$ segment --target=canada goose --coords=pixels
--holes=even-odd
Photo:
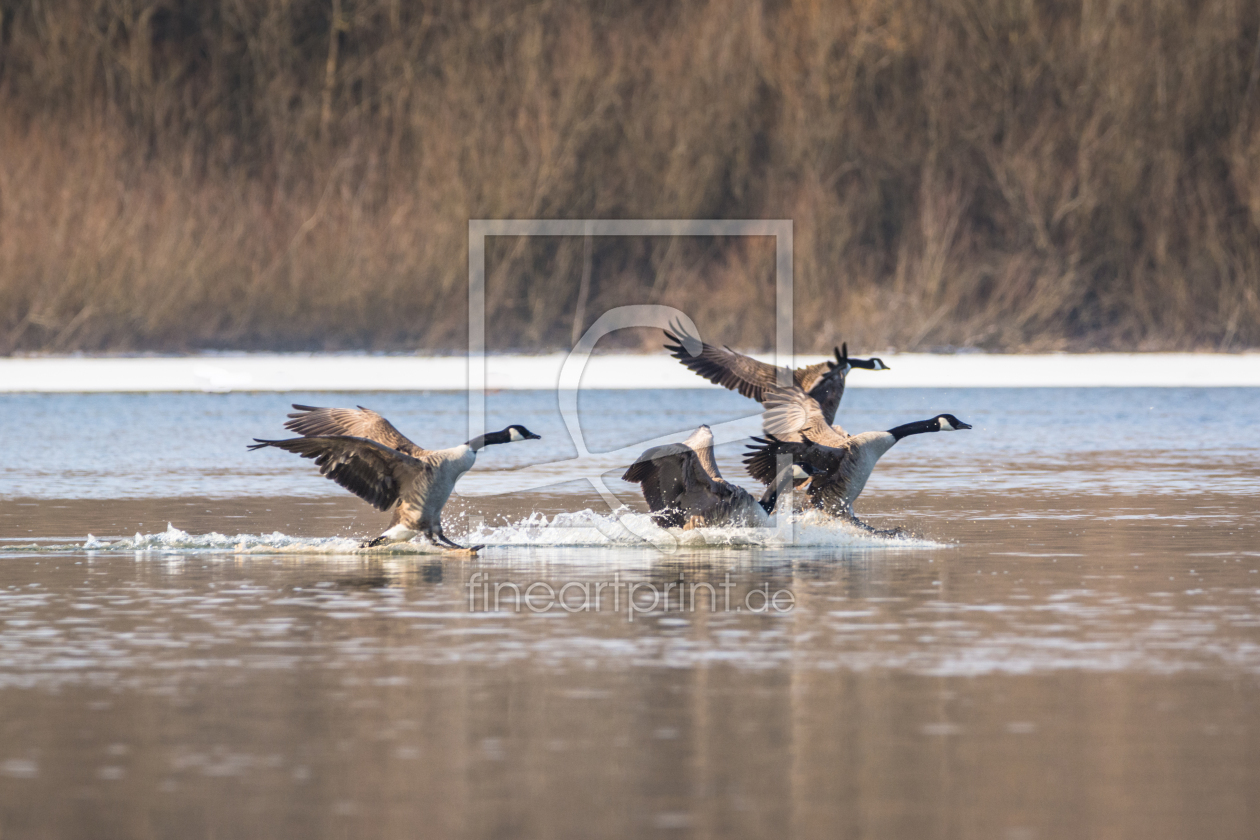
[[[710,381],[763,403],[768,390],[779,386],[778,373],[783,369],[754,359],[725,347],[720,348],[703,342],[685,331],[678,321],[672,325],[673,332],[665,331],[666,338],[674,344],[665,344],[665,349],[692,371]],[[829,360],[792,371],[792,381],[817,401],[828,423],[833,422],[845,388],[845,379],[850,369],[859,368],[879,371],[891,369],[878,358],[860,359],[848,357],[846,342],[835,349],[836,361]],[[698,344],[699,351],[691,352]]]
[[[500,431],[480,435],[459,446],[440,450],[425,450],[404,436],[381,415],[368,409],[323,408],[294,404],[285,428],[304,436],[285,440],[257,440],[250,450],[273,446],[314,460],[324,475],[383,512],[395,506],[391,526],[379,536],[361,544],[365,547],[408,540],[421,533],[435,544],[463,549],[443,535],[440,514],[457,480],[474,465],[478,451],[487,445],[541,439],[522,425],[513,424]]]
[[[780,494],[786,489],[790,481],[795,487],[809,482],[809,468],[793,464],[785,469],[758,501],[747,490],[723,480],[712,454],[713,438],[709,425],[702,425],[684,442],[658,446],[646,450],[624,474],[621,480],[640,484],[654,521],[660,527],[682,527],[689,529],[705,526],[761,526],[767,524]]]
[[[963,430],[973,428],[950,414],[941,414],[930,419],[906,424],[884,431],[872,431],[851,435],[826,421],[817,402],[800,388],[774,389],[767,396],[763,422],[766,438],[757,438],[744,461],[751,475],[764,483],[774,477],[778,454],[789,454],[795,462],[811,465],[816,473],[805,496],[808,505],[852,520],[863,527],[868,527],[853,515],[852,504],[861,493],[879,458],[901,439],[911,435],[931,432]]]

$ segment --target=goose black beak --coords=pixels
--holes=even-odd
[[[956,428],[960,430],[967,429],[973,429],[972,425],[965,423],[960,421],[959,425]]]
[[[535,440],[542,439],[540,435],[532,433],[528,433],[525,437],[525,439],[530,440]]]

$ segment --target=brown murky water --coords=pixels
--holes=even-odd
[[[492,549],[473,561],[438,556],[256,555],[196,552],[13,552],[0,559],[0,837],[767,837],[1254,837],[1260,815],[1260,537],[1251,499],[1242,496],[1061,498],[1005,494],[884,496],[883,507],[946,545],[938,548],[734,549]],[[0,522],[6,534],[53,534],[67,516],[105,535],[176,522],[196,534],[231,521],[239,532],[370,532],[380,519],[348,499],[9,503]],[[570,586],[568,605],[580,606],[580,585],[614,581],[637,583],[639,610],[515,610],[507,584]],[[652,609],[645,583],[660,588],[679,581],[716,587]],[[539,495],[520,510],[579,508],[589,500]],[[755,611],[765,590],[792,593],[792,609]],[[504,596],[495,612],[481,597],[498,587]]]
[[[370,404],[435,441],[459,440],[462,405],[457,395],[18,396],[0,399],[0,788],[0,839],[529,837],[1250,838],[1260,833],[1260,450],[1254,434],[1258,389],[923,391],[847,395],[846,426],[877,429],[944,408],[975,424],[975,431],[900,446],[883,461],[859,507],[874,524],[906,524],[928,539],[908,544],[810,532],[810,546],[712,545],[663,550],[621,537],[607,515],[550,516],[598,507],[594,498],[551,491],[453,500],[449,531],[459,538],[473,516],[483,517],[481,556],[352,553],[358,538],[379,533],[383,517],[315,476],[306,462],[245,452],[249,436],[276,430],[288,401]],[[588,435],[602,452],[655,433],[746,414],[749,402],[717,391],[666,400],[648,392],[585,393]],[[571,453],[551,395],[501,395],[503,420],[524,420],[545,439],[494,455],[489,467],[561,462]],[[469,488],[495,488],[494,472],[468,477]],[[734,476],[739,452],[718,450]],[[542,466],[538,474],[560,480],[566,468]]]

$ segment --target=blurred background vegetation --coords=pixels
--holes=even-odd
[[[230,349],[458,350],[465,335],[468,218],[785,218],[794,220],[797,348],[824,351],[842,337],[860,349],[972,346],[1002,350],[1234,348],[1260,345],[1260,4],[1250,0],[719,0],[715,2],[296,0],[0,0],[0,352]],[[610,305],[659,301],[685,308],[709,338],[752,349],[772,344],[773,241],[592,239],[493,239],[487,248],[489,341],[496,350],[558,348]],[[577,291],[586,270],[590,298],[579,312]]]

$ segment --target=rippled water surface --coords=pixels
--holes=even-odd
[[[857,507],[873,524],[908,526],[913,538],[886,539],[811,520],[786,535],[718,531],[653,535],[640,516],[618,517],[560,461],[577,455],[551,394],[510,392],[489,396],[490,427],[522,421],[545,440],[490,449],[449,509],[448,532],[490,546],[474,559],[408,548],[358,553],[358,539],[379,533],[385,518],[318,477],[309,463],[280,452],[245,452],[250,437],[278,436],[288,401],[374,406],[423,445],[452,445],[467,436],[463,398],[448,394],[0,396],[0,837],[869,837],[1253,837],[1260,820],[1260,437],[1260,391],[1249,389],[937,390],[851,391],[840,419],[852,431],[887,427],[949,410],[976,426],[971,432],[906,439],[887,455]],[[583,393],[580,407],[589,460],[633,511],[637,502],[607,453],[665,433],[754,416],[755,404],[725,392]],[[718,450],[725,473],[740,481],[738,444]]]

